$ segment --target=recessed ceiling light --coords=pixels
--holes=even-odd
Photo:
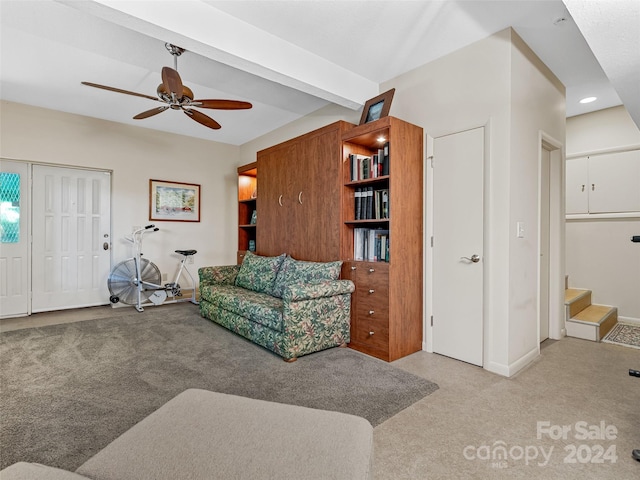
[[[587,97],[580,100],[579,103],[584,104],[590,103],[595,101],[598,98],[596,97]]]

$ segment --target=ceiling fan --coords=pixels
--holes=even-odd
[[[229,110],[248,109],[252,108],[252,104],[248,102],[232,100],[210,99],[194,99],[194,95],[191,89],[183,84],[177,69],[177,58],[186,50],[166,42],[165,46],[174,58],[174,68],[162,67],[162,82],[157,88],[157,97],[84,81],[80,83],[88,86],[145,98],[167,104],[143,112],[133,117],[135,119],[145,119],[160,113],[170,108],[174,110],[182,110],[187,116],[205,126],[214,129],[220,129],[221,125],[215,120],[195,109],[193,107],[210,109]]]

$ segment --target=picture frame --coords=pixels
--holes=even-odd
[[[160,221],[200,222],[200,185],[188,183],[149,179],[149,220]]]
[[[375,121],[381,118],[388,116],[393,96],[395,92],[395,88],[393,88],[369,100],[365,103],[359,125]]]

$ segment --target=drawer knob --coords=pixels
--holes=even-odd
[[[369,289],[369,294],[372,294],[376,291],[374,289]]]
[[[373,315],[374,314],[374,310],[370,310],[369,313],[369,315]]]
[[[376,270],[374,268],[369,268],[369,273],[372,273]]]
[[[375,332],[374,331],[370,331],[369,334],[371,336],[373,336]]]
[[[357,267],[355,266],[351,266],[351,270],[354,270],[352,271],[356,270]]]

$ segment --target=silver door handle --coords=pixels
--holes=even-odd
[[[470,257],[460,257],[461,260],[467,260],[473,263],[477,263],[481,260],[480,259],[479,255],[475,254]]]

